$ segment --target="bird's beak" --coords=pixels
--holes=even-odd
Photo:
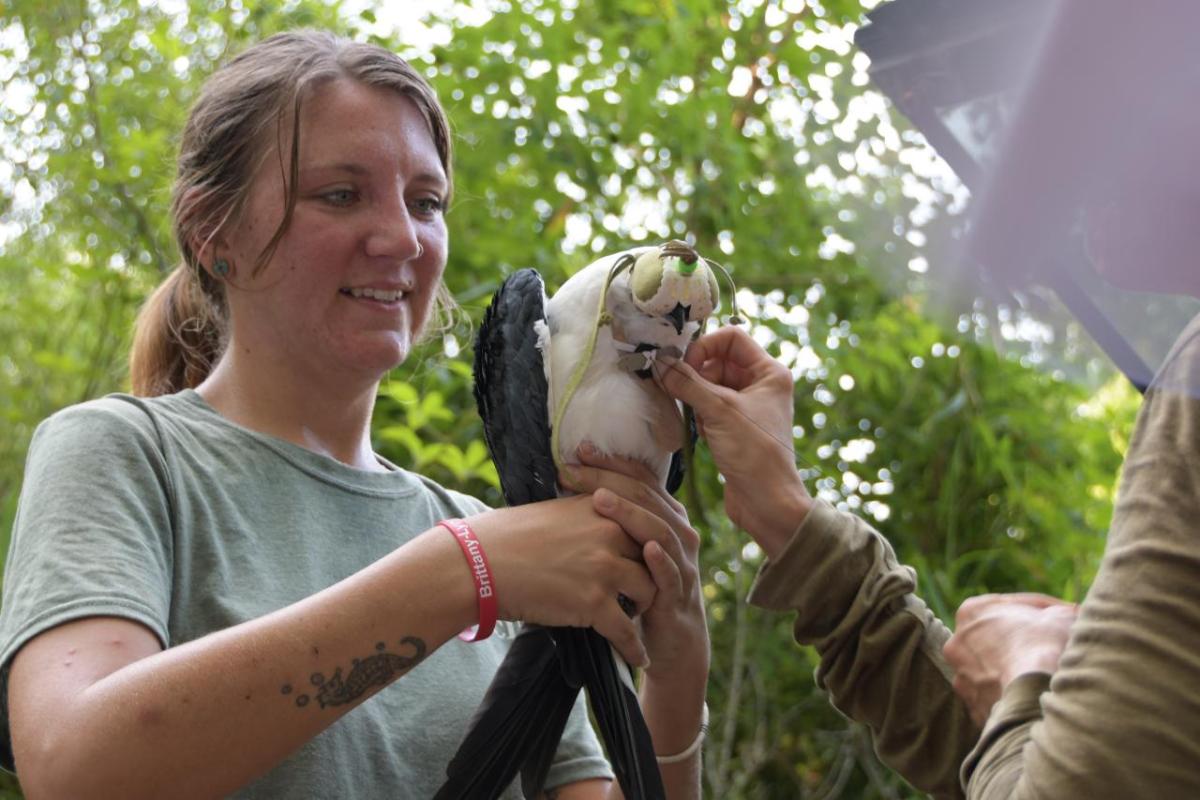
[[[665,315],[672,323],[675,328],[677,333],[681,333],[683,326],[687,320],[689,309],[678,302],[673,309]]]

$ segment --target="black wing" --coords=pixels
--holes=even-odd
[[[545,296],[543,280],[535,269],[522,269],[512,274],[502,283],[486,313],[476,338],[474,368],[474,394],[483,424],[485,439],[498,472],[505,501],[512,506],[556,497],[556,473],[550,446],[550,424],[548,412],[548,388],[535,326],[538,321],[545,323]]]
[[[683,449],[673,452],[669,467],[665,487],[670,494],[675,495],[680,488],[686,475],[689,462],[693,456],[698,435],[698,431],[694,414],[690,406],[684,405],[684,411],[685,441]]]

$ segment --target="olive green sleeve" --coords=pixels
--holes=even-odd
[[[965,765],[963,776],[972,800],[1075,797],[1097,800],[1200,797],[1200,510],[1200,347],[1194,337],[1185,340],[1146,396],[1126,458],[1113,522],[1099,572],[1081,608],[1058,668],[1041,698],[1041,717],[1030,707],[990,718],[978,748]]]
[[[815,646],[821,660],[815,678],[842,713],[869,726],[879,758],[913,785],[937,798],[963,797],[958,775],[961,764],[980,733],[952,689],[952,675],[940,652],[951,633],[915,594],[915,570],[899,564],[889,543],[862,519],[817,501],[784,551],[763,567],[751,591],[750,602],[766,609],[797,612],[794,633],[797,643]]]
[[[1034,672],[1018,676],[1005,689],[1000,699],[992,709],[979,742],[963,764],[962,779],[971,797],[1010,797],[1020,771],[1020,764],[1025,745],[1029,741],[1033,723],[1042,717],[1040,698],[1049,688],[1050,674],[1041,672]],[[986,766],[980,768],[979,763],[984,757],[988,753]]]

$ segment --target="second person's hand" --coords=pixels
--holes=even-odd
[[[812,501],[796,468],[793,440],[793,384],[790,372],[738,327],[727,327],[697,340],[689,347],[685,360],[655,367],[665,391],[695,409],[699,429],[725,482],[725,506],[728,517],[752,536],[770,558],[778,554],[802,522]]]
[[[955,632],[942,649],[946,660],[955,671],[953,686],[966,705],[974,721],[982,726],[1006,687],[1018,676],[1032,672],[1054,673],[1067,644],[1071,628],[1078,614],[1078,605],[1049,596],[1035,593],[986,594],[970,598],[957,611]]]
[[[709,644],[699,573],[699,536],[690,523],[685,508],[662,487],[653,471],[639,462],[598,453],[585,442],[577,454],[581,464],[571,467],[573,489],[592,493],[597,511],[615,521],[642,546],[642,557],[657,587],[654,602],[639,616],[650,661],[646,677],[677,680],[684,675],[701,675],[701,684],[708,678]]]
[[[683,752],[703,734],[704,708],[710,660],[710,648],[699,571],[700,538],[689,522],[685,508],[665,491],[654,471],[637,461],[602,454],[583,446],[577,455],[582,464],[573,467],[565,482],[576,490],[591,492],[597,510],[616,521],[634,539],[642,543],[642,555],[657,587],[653,603],[638,617],[650,660],[639,689],[640,702],[657,753],[670,756]],[[664,780],[681,779],[691,781],[699,759],[691,758],[663,767]]]

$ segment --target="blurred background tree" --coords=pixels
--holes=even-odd
[[[1118,378],[1101,377],[1085,388],[1021,364],[1021,342],[997,349],[997,318],[976,308],[956,318],[932,313],[926,299],[938,276],[925,249],[929,230],[959,227],[967,192],[872,86],[850,39],[874,0],[602,0],[544,0],[438,5],[217,0],[41,2],[10,0],[0,11],[0,541],[7,548],[28,440],[39,421],[65,405],[126,388],[125,359],[137,304],[177,260],[167,213],[175,139],[199,82],[233,51],[280,29],[316,25],[395,48],[425,71],[448,109],[457,139],[448,282],[467,314],[452,331],[430,343],[382,385],[374,430],[379,450],[397,462],[497,503],[501,502],[470,394],[471,328],[504,275],[525,265],[539,268],[552,288],[601,253],[684,236],[733,271],[754,333],[797,377],[797,460],[814,494],[873,521],[921,573],[921,591],[944,620],[970,594],[1023,588],[1079,598],[1091,580],[1109,520],[1115,480],[1138,397]],[[702,561],[713,638],[712,729],[706,749],[706,795],[724,798],[895,798],[915,794],[877,762],[865,732],[841,718],[813,686],[814,656],[790,643],[790,620],[749,609],[743,599],[763,556],[722,517],[720,484],[702,451],[686,500],[705,539]]]

